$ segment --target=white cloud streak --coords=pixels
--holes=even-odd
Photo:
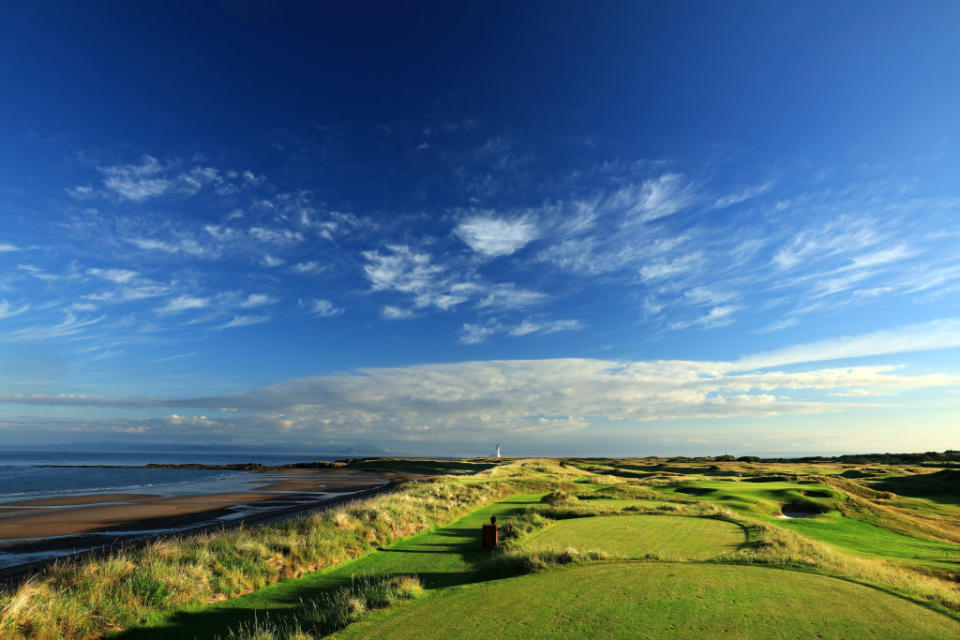
[[[383,318],[391,320],[398,320],[411,319],[418,316],[415,312],[409,309],[391,305],[386,305],[381,309],[381,314]]]
[[[765,193],[772,187],[773,182],[767,182],[760,185],[745,188],[741,191],[724,196],[717,199],[713,206],[714,209],[722,209],[747,201]]]
[[[374,291],[390,291],[408,295],[415,309],[436,308],[442,310],[449,310],[474,299],[478,308],[489,309],[505,309],[518,308],[545,301],[547,297],[541,293],[523,289],[511,283],[488,283],[474,274],[435,262],[429,253],[416,251],[405,245],[388,245],[384,251],[367,251],[362,254],[366,261],[364,272]]]
[[[157,313],[177,313],[190,310],[207,308],[210,304],[209,298],[203,298],[186,295],[182,295],[168,301],[166,304],[156,309]]]
[[[345,310],[334,305],[330,300],[324,299],[314,299],[310,306],[310,313],[318,317],[325,317],[323,318],[333,317],[342,314]]]
[[[228,322],[219,326],[218,329],[225,329],[236,328],[255,325],[264,323],[270,320],[270,314],[263,314],[261,315],[236,315]]]
[[[735,362],[651,361],[630,362],[588,359],[552,359],[472,362],[358,370],[354,373],[295,379],[250,392],[177,399],[137,398],[126,399],[9,395],[0,396],[0,403],[57,406],[86,406],[128,408],[151,408],[164,411],[243,412],[254,414],[250,419],[210,418],[211,423],[234,429],[248,429],[262,439],[265,429],[278,434],[294,431],[313,437],[338,433],[348,426],[353,436],[377,438],[382,441],[426,438],[431,440],[482,441],[497,434],[558,433],[571,428],[588,429],[599,421],[617,421],[623,434],[642,430],[641,423],[656,420],[742,418],[834,412],[864,405],[835,400],[836,393],[859,397],[934,387],[960,386],[959,375],[931,374],[914,376],[898,375],[891,366],[842,367],[793,372],[734,373]],[[799,402],[782,393],[804,390],[809,398]]]
[[[251,294],[237,305],[241,308],[254,308],[274,304],[279,301],[279,299],[268,294]]]
[[[30,309],[31,305],[28,303],[22,303],[19,307],[15,307],[9,303],[6,299],[0,300],[0,319],[10,318],[24,313]]]
[[[533,221],[523,217],[511,220],[486,212],[468,217],[458,224],[454,233],[472,249],[483,256],[490,258],[511,255],[535,239],[539,233]]]
[[[493,335],[504,334],[514,337],[520,337],[532,334],[548,334],[565,331],[583,330],[583,323],[575,319],[565,319],[549,321],[536,321],[527,319],[516,325],[507,324],[497,321],[492,321],[485,323],[465,323],[461,329],[460,340],[462,344],[473,345],[483,343]]]
[[[736,369],[743,370],[765,368],[776,366],[872,356],[960,347],[960,318],[947,318],[919,324],[908,325],[897,328],[829,339],[773,350],[744,357],[736,362]]]
[[[164,170],[156,158],[148,155],[142,157],[141,164],[104,167],[99,170],[104,176],[104,186],[123,198],[138,202],[164,194],[171,186],[171,181],[159,176]]]

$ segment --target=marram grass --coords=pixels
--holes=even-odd
[[[90,639],[102,636],[106,632],[142,624],[153,616],[181,608],[238,596],[287,578],[293,578],[354,559],[392,541],[452,521],[484,505],[521,490],[535,487],[552,488],[574,473],[550,461],[529,461],[504,465],[467,478],[444,478],[405,485],[396,491],[321,512],[250,529],[238,529],[179,538],[164,538],[141,548],[98,558],[60,562],[12,592],[0,592],[0,640]]]

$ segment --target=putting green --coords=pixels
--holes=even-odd
[[[893,595],[852,583],[822,576],[767,568],[734,565],[646,563],[638,562],[576,566],[527,576],[449,589],[438,595],[372,614],[338,634],[336,638],[419,639],[557,639],[590,638],[657,639],[726,638],[767,640],[804,638],[949,639],[960,637],[960,622]]]
[[[524,547],[530,550],[575,548],[581,551],[602,550],[621,558],[639,558],[651,553],[665,560],[701,560],[714,557],[726,551],[732,551],[745,541],[743,530],[733,523],[706,518],[658,515],[625,515],[621,516],[593,517],[564,520],[525,540]]]

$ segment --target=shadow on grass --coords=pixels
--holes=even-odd
[[[890,478],[868,484],[875,490],[892,492],[901,495],[926,499],[936,502],[955,505],[960,505],[960,469],[945,469],[934,473]]]
[[[301,611],[300,605],[319,598],[349,584],[354,578],[416,575],[426,589],[435,589],[507,577],[498,569],[491,569],[487,562],[491,554],[481,550],[481,525],[494,513],[499,518],[510,516],[538,502],[508,500],[483,509],[466,518],[474,526],[447,527],[376,551],[360,560],[372,565],[370,570],[357,572],[356,576],[349,570],[354,564],[325,573],[314,574],[268,587],[268,601],[262,606],[235,606],[266,592],[258,592],[236,599],[198,609],[172,613],[156,626],[135,628],[108,636],[120,640],[165,640],[170,638],[208,640],[226,636],[229,630],[267,618],[274,623],[296,623]],[[398,564],[389,560],[405,554],[418,559],[399,570],[376,571],[376,557],[383,553],[384,565]],[[416,564],[427,568],[447,565],[450,571],[417,571]],[[432,541],[435,537],[444,541]]]

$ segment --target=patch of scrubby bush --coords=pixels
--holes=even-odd
[[[242,625],[223,636],[219,640],[312,640],[329,635],[361,619],[370,612],[389,607],[398,602],[422,597],[424,590],[421,582],[414,576],[396,576],[387,578],[355,580],[350,584],[320,597],[301,604],[294,616],[280,623],[273,623],[267,618]]]
[[[565,490],[556,490],[549,493],[542,498],[540,502],[552,506],[573,505],[579,503],[579,498],[575,494]]]

